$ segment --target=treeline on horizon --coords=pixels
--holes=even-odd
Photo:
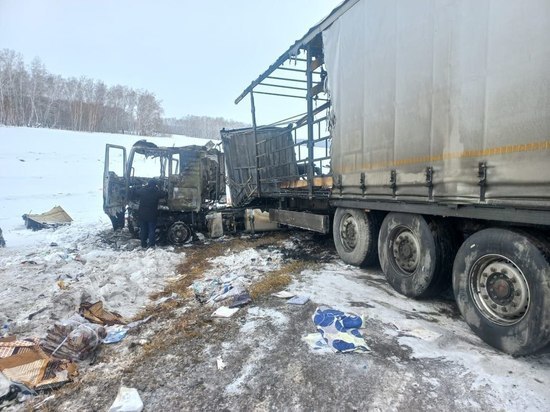
[[[146,90],[136,90],[122,85],[108,86],[102,81],[91,79],[83,76],[66,78],[48,72],[38,56],[27,67],[21,54],[9,49],[1,49],[0,54],[0,124],[12,126],[44,127],[80,131],[134,134],[146,136],[170,134],[177,134],[212,139],[219,139],[219,131],[223,128],[240,128],[248,125],[218,117],[198,116],[189,115],[178,119],[174,118],[164,119],[161,102],[153,93]]]

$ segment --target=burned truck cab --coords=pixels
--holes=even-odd
[[[127,211],[128,230],[135,236],[139,236],[138,212],[139,200],[133,194],[139,188],[146,185],[151,179],[155,180],[159,188],[167,192],[167,198],[160,201],[157,228],[157,237],[159,241],[179,245],[189,240],[194,232],[204,230],[206,226],[206,215],[225,197],[224,160],[223,153],[211,142],[204,146],[161,147],[141,139],[133,145],[126,161],[126,150],[123,146],[107,145],[105,157],[104,184],[104,211],[110,218],[115,230],[124,228],[125,211]]]

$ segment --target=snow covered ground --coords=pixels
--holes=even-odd
[[[70,315],[83,298],[93,302],[102,299],[109,308],[131,317],[146,303],[148,292],[159,289],[165,278],[173,275],[175,266],[184,258],[184,254],[175,253],[169,248],[146,251],[138,250],[116,250],[116,238],[103,239],[110,234],[111,223],[102,210],[102,187],[105,144],[110,143],[129,147],[143,137],[115,134],[74,132],[61,130],[30,128],[0,127],[0,140],[2,147],[0,154],[0,227],[7,245],[0,250],[0,327],[4,326],[19,335],[40,335],[52,321]],[[25,213],[43,213],[58,205],[62,206],[74,221],[70,226],[38,231],[27,230],[21,216]],[[180,136],[146,139],[163,146],[204,145],[207,140]]]
[[[136,141],[144,138],[160,146],[205,145],[207,140],[182,136],[157,138],[118,134],[75,132],[62,130],[34,128],[0,127],[0,141],[2,145],[0,152],[0,226],[10,247],[33,243],[40,234],[29,234],[24,228],[21,216],[25,213],[44,213],[56,205],[61,205],[77,224],[101,225],[109,221],[102,209],[102,191],[105,145],[109,143],[124,146],[129,150]]]

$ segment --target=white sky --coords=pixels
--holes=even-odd
[[[84,76],[103,81],[108,85],[121,84],[137,89],[146,89],[156,94],[161,101],[167,117],[180,117],[188,114],[220,116],[251,123],[249,98],[235,106],[234,100],[245,88],[297,39],[329,13],[342,0],[156,0],[79,0],[0,0],[0,49],[9,48],[21,53],[27,64],[36,56],[41,58],[49,72],[68,76]],[[288,99],[271,97],[257,100],[259,123],[271,122],[285,116],[277,115],[281,106],[287,105]]]

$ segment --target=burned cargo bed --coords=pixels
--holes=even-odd
[[[317,166],[312,167],[314,175],[310,180],[307,159],[300,159],[298,148],[306,142],[298,142],[293,135],[294,129],[292,125],[286,127],[264,127],[256,129],[250,128],[221,131],[222,142],[227,164],[227,181],[233,205],[248,205],[259,199],[284,199],[289,197],[304,198],[310,198],[313,190],[314,197],[319,199],[328,198],[329,193],[332,183],[330,176],[321,176],[321,169]]]
[[[270,210],[271,221],[324,233],[329,231],[330,220],[327,212],[330,208],[328,202],[332,181],[330,175],[322,176],[322,160],[309,161],[309,151],[306,158],[302,157],[302,146],[307,145],[307,141],[299,141],[297,131],[300,126],[292,124],[286,127],[270,127],[222,130],[221,134],[227,165],[227,181],[233,205],[248,205]],[[322,211],[323,215],[317,215],[315,211]]]

